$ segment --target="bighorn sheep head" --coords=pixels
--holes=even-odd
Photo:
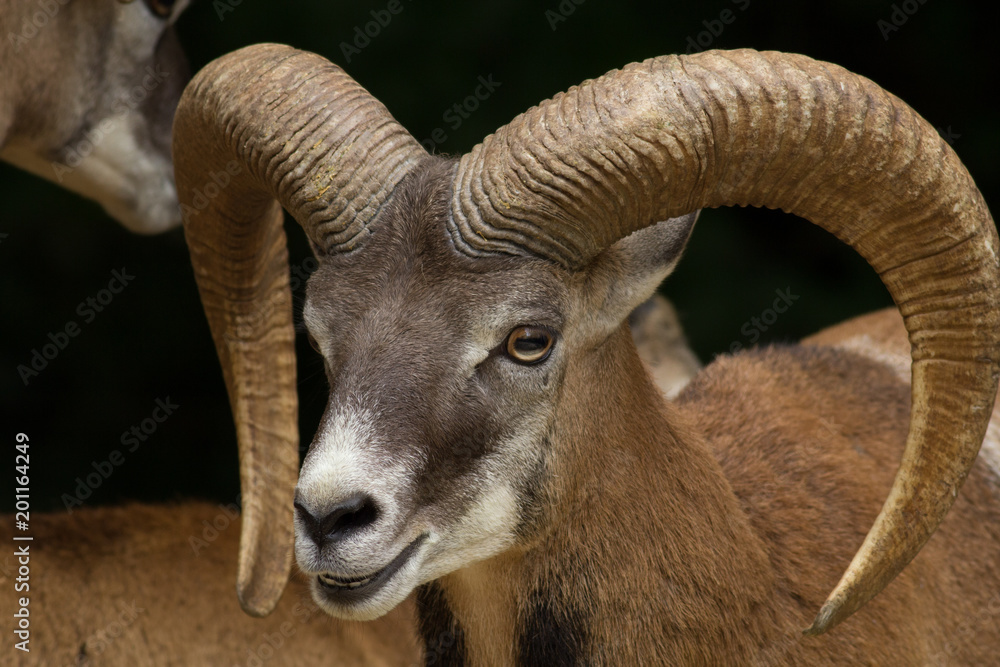
[[[31,2],[27,0],[0,0],[0,11],[6,28],[0,48],[4,74],[0,81],[0,159],[99,202],[109,214],[133,232],[156,233],[175,227],[181,223],[171,163],[171,126],[178,99],[190,73],[172,26],[189,0],[115,0]]]
[[[559,517],[561,495],[573,493],[572,479],[553,480],[549,472],[584,438],[613,438],[617,414],[636,405],[602,405],[584,378],[637,383],[635,403],[645,400],[624,320],[669,271],[685,244],[698,208],[732,205],[782,208],[829,230],[865,257],[887,285],[905,318],[913,347],[913,404],[909,437],[894,487],[867,539],[814,623],[813,633],[828,630],[872,598],[912,559],[946,514],[972,463],[984,435],[997,385],[1000,333],[997,234],[983,199],[955,154],[914,110],[861,76],[803,56],[741,49],[650,59],[583,83],[517,117],[456,162],[429,156],[377,101],[337,67],[314,55],[275,45],[257,45],[226,56],[205,67],[184,93],[175,127],[176,174],[196,276],[227,382],[238,430],[245,512],[238,590],[246,610],[264,614],[274,605],[287,576],[294,523],[299,564],[308,572],[335,572],[316,582],[317,597],[337,615],[367,619],[385,612],[423,582],[529,542]],[[303,466],[293,518],[297,458],[296,399],[291,302],[281,205],[304,227],[321,266],[309,282],[304,317],[331,382],[330,404]],[[194,193],[229,165],[233,180],[193,206]]]

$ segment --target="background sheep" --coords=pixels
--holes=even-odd
[[[170,158],[170,126],[179,94],[188,77],[188,68],[171,25],[188,2],[100,0],[64,1],[3,0],[0,4],[0,63],[5,71],[0,83],[0,159],[98,201],[110,215],[134,232],[158,233],[180,224]]]
[[[329,618],[312,603],[302,580],[294,580],[275,613],[265,619],[250,618],[239,607],[232,590],[239,531],[236,507],[189,501],[170,505],[133,504],[73,512],[32,513],[32,528],[30,589],[32,630],[29,654],[13,649],[10,628],[6,628],[0,645],[5,664],[22,666],[101,665],[128,667],[266,665],[297,665],[370,667],[416,665],[419,657],[412,602],[374,624],[347,623]],[[0,615],[11,620],[16,609],[13,587],[19,565],[8,549],[0,559]],[[13,516],[0,516],[0,537],[7,546],[13,544]]]
[[[674,306],[665,297],[655,295],[632,312],[629,319],[630,328],[640,357],[648,368],[656,383],[667,398],[675,398],[701,368],[701,364],[690,348]]]

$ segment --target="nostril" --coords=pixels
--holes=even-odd
[[[293,505],[296,512],[299,517],[311,531],[317,523],[316,519],[313,516],[303,505],[297,501],[293,503]]]
[[[330,511],[321,521],[320,528],[324,536],[329,539],[336,539],[348,533],[362,529],[371,524],[376,520],[378,512],[374,501],[370,496],[363,494],[357,494],[345,500]]]
[[[326,542],[342,539],[372,524],[377,520],[379,512],[375,500],[366,494],[359,493],[346,498],[332,509],[322,518],[318,519],[309,512],[302,504],[294,502],[295,509],[312,538],[317,545],[321,546]]]

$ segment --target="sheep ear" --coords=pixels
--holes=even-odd
[[[654,293],[659,285],[675,268],[685,248],[700,211],[696,211],[686,215],[665,220],[635,232],[613,244],[598,256],[587,269],[588,281],[593,289],[587,291],[594,295],[600,295],[602,301],[593,305],[592,312],[609,330],[620,325],[636,307],[640,305]]]

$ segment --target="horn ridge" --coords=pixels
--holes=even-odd
[[[911,426],[901,465],[886,503],[863,545],[809,632],[825,632],[872,598],[913,558],[949,510],[983,439],[996,393],[1000,352],[1000,266],[996,228],[978,189],[954,152],[925,120],[899,99],[863,77],[801,55],[739,50],[653,58],[583,83],[523,113],[463,156],[455,173],[450,225],[468,254],[506,253],[541,256],[574,271],[583,268],[607,246],[642,227],[702,208],[730,205],[776,207],[814,222],[853,247],[873,266],[899,306],[913,346]]]
[[[243,507],[237,586],[241,606],[252,615],[265,616],[276,606],[289,576],[294,535],[293,499],[298,467],[297,395],[292,302],[282,206],[302,225],[317,255],[354,249],[363,243],[368,226],[405,176],[428,155],[376,99],[338,67],[319,56],[273,43],[244,48],[215,60],[198,73],[183,94],[175,116],[173,151],[177,186],[194,273],[222,368],[237,430]]]

